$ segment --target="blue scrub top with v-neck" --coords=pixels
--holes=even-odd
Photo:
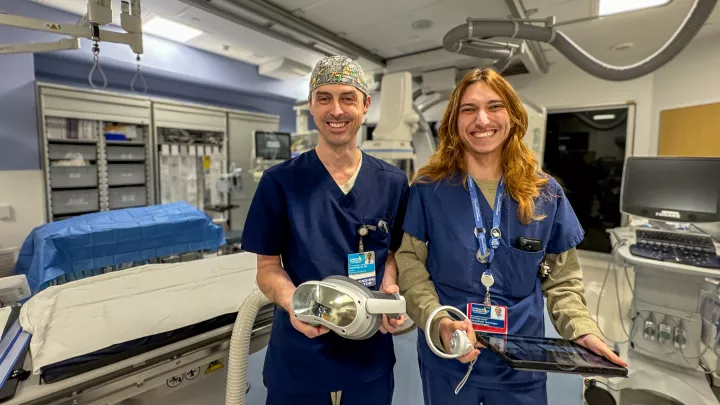
[[[508,335],[544,336],[544,304],[538,267],[547,253],[558,254],[574,247],[584,238],[584,232],[561,187],[552,177],[535,201],[537,213],[545,215],[543,219],[523,225],[518,216],[518,203],[506,192],[502,202],[500,229],[501,233],[500,244],[490,265],[481,263],[475,258],[479,243],[473,231],[475,226],[472,203],[468,189],[462,182],[464,177],[457,172],[446,179],[431,183],[417,183],[412,185],[403,229],[413,237],[428,243],[427,268],[439,297],[440,304],[453,306],[466,313],[468,303],[483,303],[486,292],[480,277],[489,267],[495,280],[490,290],[492,304],[506,306],[508,310]],[[489,350],[482,350],[467,383],[486,389],[528,388],[546,381],[545,373],[515,371]],[[417,341],[419,356],[423,366],[459,383],[467,371],[467,365],[455,360],[442,359],[430,350],[424,336],[421,332]],[[542,251],[528,252],[517,249],[515,243],[520,236],[542,240]],[[487,199],[480,197],[480,209],[484,225],[492,223],[493,211]]]
[[[402,226],[409,190],[408,179],[404,172],[392,165],[363,153],[360,171],[353,187],[346,196],[317,156],[314,149],[293,159],[270,168],[262,176],[249,211],[242,237],[243,250],[263,255],[281,256],[283,266],[295,286],[310,280],[320,280],[332,275],[348,275],[348,255],[359,251],[359,228],[363,225],[375,226],[363,239],[364,251],[375,251],[377,284],[370,290],[378,290],[383,277],[388,250],[398,250],[403,236]],[[310,393],[333,392],[365,383],[392,371],[395,361],[391,335],[378,333],[366,340],[358,341],[343,338],[332,332],[310,340],[292,326],[287,312],[276,306],[263,375],[267,388],[290,393]],[[378,226],[379,221],[385,221],[387,228]]]

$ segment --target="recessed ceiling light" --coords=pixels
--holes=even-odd
[[[672,0],[634,0],[630,1],[626,0],[599,0],[599,15],[601,16],[625,12],[660,6],[667,4]]]
[[[613,114],[602,114],[598,115],[594,115],[593,117],[593,120],[610,120],[615,119],[616,116]]]
[[[202,34],[203,32],[195,28],[159,17],[154,17],[143,25],[143,31],[147,33],[168,39],[179,42],[186,42]]]
[[[434,23],[432,21],[424,19],[419,20],[415,21],[411,25],[413,29],[420,30],[428,29],[432,27]]]

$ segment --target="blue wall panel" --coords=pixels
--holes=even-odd
[[[147,95],[168,98],[242,110],[276,115],[280,116],[280,125],[282,130],[293,132],[295,128],[295,113],[292,109],[295,103],[292,99],[272,95],[260,96],[242,93],[225,88],[199,84],[191,80],[183,81],[157,74],[143,71],[143,75],[148,87]],[[87,78],[93,64],[69,60],[50,54],[35,54],[35,71],[36,79],[40,82],[49,82],[77,87],[91,88]],[[108,80],[107,90],[117,92],[131,94],[130,84],[136,73],[110,66],[105,66],[103,70]],[[102,85],[102,80],[96,70],[93,76],[94,84]],[[144,90],[142,83],[138,78],[135,85],[136,92]]]
[[[36,96],[32,55],[6,55],[0,58],[0,170],[36,170],[40,168],[40,162],[36,107]],[[4,38],[1,33],[0,38]]]

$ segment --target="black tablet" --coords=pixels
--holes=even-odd
[[[627,368],[619,366],[581,346],[569,340],[549,338],[542,338],[484,333],[476,332],[477,340],[498,355],[515,370],[553,372],[612,377],[627,377],[628,373]]]

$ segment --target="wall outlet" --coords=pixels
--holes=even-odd
[[[0,205],[0,220],[8,220],[12,219],[12,207],[9,205]]]
[[[644,338],[648,340],[654,341],[656,338],[657,331],[656,330],[656,326],[654,322],[649,320],[647,320],[646,322],[645,320],[644,334]]]
[[[675,347],[680,349],[684,349],[686,345],[687,339],[686,335],[687,333],[685,329],[681,327],[676,327],[674,330],[674,342],[673,342]]]
[[[658,340],[660,343],[664,344],[670,341],[673,337],[672,330],[671,326],[664,322],[659,325],[659,329]]]

